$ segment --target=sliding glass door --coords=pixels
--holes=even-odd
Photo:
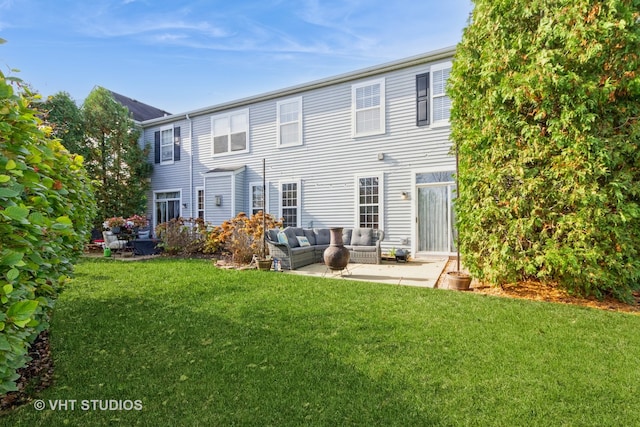
[[[454,226],[455,222],[453,204],[455,193],[455,184],[452,177],[452,172],[420,174],[417,183],[417,214],[418,252],[429,253],[450,253],[455,251]]]

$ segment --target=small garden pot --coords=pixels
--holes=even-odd
[[[451,271],[447,273],[447,281],[448,289],[459,290],[469,290],[471,281],[471,276],[465,273],[457,271]]]
[[[264,271],[269,271],[271,268],[272,264],[272,260],[271,259],[268,259],[264,260],[257,260],[258,268],[259,270]]]

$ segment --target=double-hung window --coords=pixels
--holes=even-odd
[[[180,135],[180,127],[175,127],[172,125],[160,127],[160,130],[155,132],[154,139],[155,163],[163,165],[170,164],[180,160],[180,144],[181,140]]]
[[[212,150],[213,156],[241,153],[249,152],[249,110],[243,110],[223,114],[212,117]]]
[[[424,126],[429,125],[436,126],[440,126],[449,124],[451,101],[449,97],[446,93],[446,86],[451,70],[452,64],[448,61],[447,63],[439,64],[432,66],[430,72],[422,74],[416,76],[416,106],[417,126]]]
[[[197,198],[197,218],[204,219],[205,209],[205,201],[204,188],[202,187],[198,187],[196,188]]]
[[[267,182],[264,187],[262,182],[251,182],[250,185],[250,198],[251,214],[254,215],[261,211],[267,214],[268,202],[268,193],[269,183]]]
[[[357,213],[356,223],[358,227],[365,228],[373,228],[377,229],[381,228],[383,215],[382,208],[383,202],[382,198],[383,190],[383,179],[381,175],[373,175],[369,176],[356,176],[356,189],[357,193],[356,197]]]
[[[300,226],[301,220],[301,181],[293,181],[289,182],[280,182],[280,213],[279,217],[283,219],[283,227],[296,227]]]
[[[353,137],[356,137],[383,134],[385,133],[385,79],[379,79],[374,81],[369,81],[353,85],[352,92]]]
[[[432,73],[433,91],[432,89],[433,121],[433,125],[441,124],[445,124],[449,122],[451,105],[451,101],[449,97],[446,93],[446,86],[451,70],[451,64],[447,63],[438,66],[432,67]]]
[[[297,98],[277,102],[277,143],[279,147],[295,146],[303,144],[302,131],[302,98]]]

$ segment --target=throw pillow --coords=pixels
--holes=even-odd
[[[297,236],[297,238],[298,242],[301,247],[310,246],[311,246],[309,240],[304,236]]]
[[[139,231],[138,234],[138,238],[141,239],[149,239],[150,233],[150,231],[148,230],[146,231]]]
[[[285,233],[281,231],[282,232],[278,232],[277,236],[278,240],[278,244],[279,243],[287,244],[289,242]]]

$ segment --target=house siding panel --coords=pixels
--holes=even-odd
[[[205,178],[205,221],[215,224],[219,224],[228,219],[234,216],[233,211],[231,187],[232,175],[225,175],[223,176],[209,176]],[[216,206],[215,201],[217,196],[221,197],[222,202],[220,206]]]
[[[152,181],[154,189],[183,187],[183,196],[192,195],[193,199],[188,202],[190,211],[195,208],[195,189],[191,193],[189,174],[193,173],[193,187],[205,186],[205,219],[215,225],[242,211],[249,211],[249,183],[262,181],[262,159],[266,160],[266,179],[268,183],[268,212],[277,216],[280,202],[279,183],[297,181],[301,183],[301,225],[319,227],[340,226],[351,227],[357,224],[355,176],[384,175],[382,195],[385,222],[380,226],[385,232],[384,248],[411,246],[401,244],[402,240],[412,237],[414,193],[411,176],[417,171],[435,167],[449,168],[456,163],[450,153],[449,127],[416,127],[415,75],[429,72],[432,62],[395,69],[381,74],[319,87],[301,88],[296,94],[253,102],[239,107],[249,110],[250,152],[213,159],[211,152],[211,116],[227,110],[221,110],[193,116],[190,121],[183,118],[174,123],[182,127],[182,160],[171,165],[155,167]],[[352,85],[381,78],[385,79],[386,93],[386,134],[354,138],[352,126]],[[294,97],[302,97],[303,110],[303,145],[283,148],[277,148],[277,101]],[[231,166],[246,166],[245,172],[235,178],[235,206],[231,208],[231,180],[211,179],[206,173],[212,169]],[[156,125],[145,128],[145,139],[151,141],[155,130],[160,128]],[[215,206],[214,193],[223,195],[223,209]],[[410,200],[401,200],[401,192],[408,192]],[[384,160],[378,160],[378,154],[384,154]]]

